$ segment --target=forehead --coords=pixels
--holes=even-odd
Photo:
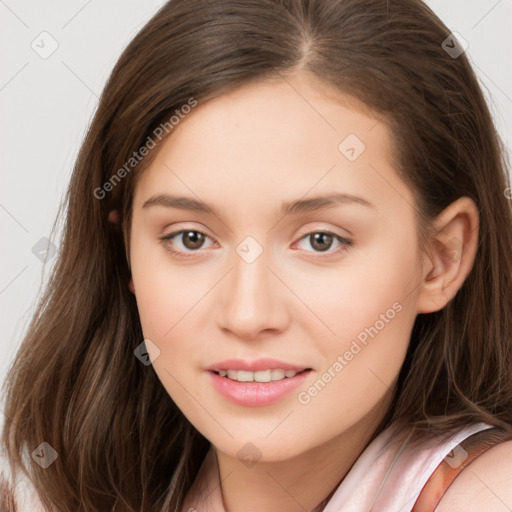
[[[295,198],[311,191],[312,195],[336,191],[352,194],[366,192],[368,197],[388,194],[390,200],[397,195],[396,187],[402,188],[401,195],[410,193],[396,175],[391,157],[392,143],[391,134],[385,123],[350,97],[305,74],[250,83],[214,98],[194,108],[191,113],[183,117],[168,138],[160,147],[155,159],[141,176],[136,189],[135,207],[140,207],[150,194],[169,192],[191,193],[214,201],[216,194],[251,202],[255,197],[280,202],[288,196]]]

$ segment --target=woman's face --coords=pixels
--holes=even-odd
[[[303,73],[290,78],[250,84],[196,107],[179,123],[137,183],[134,199],[130,247],[133,282],[141,323],[155,370],[166,390],[191,423],[222,452],[239,457],[246,450],[265,460],[284,460],[336,439],[351,429],[377,424],[390,404],[391,391],[403,362],[418,307],[418,286],[422,279],[412,191],[399,179],[390,159],[390,133],[385,125],[347,102],[348,98]]]

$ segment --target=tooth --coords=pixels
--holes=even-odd
[[[254,372],[250,371],[246,371],[240,370],[238,371],[237,380],[240,382],[252,382],[254,379]]]
[[[254,374],[254,380],[258,382],[270,382],[272,379],[271,371],[270,369],[268,370],[260,371],[256,371]]]
[[[284,378],[285,376],[285,371],[282,369],[272,369],[271,372],[271,379],[274,380],[280,380]]]
[[[293,377],[299,372],[294,370],[274,369],[269,369],[255,372],[242,370],[219,370],[218,373],[221,377],[224,377],[241,382],[252,382],[254,381],[264,383],[272,381],[278,381],[284,379],[285,377],[289,378]]]
[[[237,376],[238,372],[237,370],[227,370],[227,377],[233,380],[237,380]]]

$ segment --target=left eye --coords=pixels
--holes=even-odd
[[[181,230],[160,238],[166,249],[175,254],[190,254],[190,252],[195,252],[203,246],[206,239],[211,237],[200,231],[196,230]],[[334,242],[337,241],[339,245],[338,249],[330,252],[330,254],[336,254],[345,250],[349,247],[353,245],[352,241],[331,232],[326,231],[310,232],[304,236],[298,241],[308,240],[316,252],[324,253],[330,250]],[[182,248],[177,249],[173,247],[174,243],[170,242],[175,238],[181,239]]]
[[[345,250],[346,250],[347,246],[352,246],[353,242],[332,232],[324,231],[317,232],[312,232],[307,234],[300,239],[300,241],[306,240],[310,243],[311,247],[316,248],[315,252],[327,252],[331,248],[334,241],[337,241],[340,245],[337,250],[331,251],[330,254],[336,254]]]

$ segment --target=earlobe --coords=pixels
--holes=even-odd
[[[479,225],[478,210],[473,200],[468,197],[462,197],[447,207],[434,221],[434,233],[429,248],[429,254],[425,256],[428,264],[420,288],[418,299],[418,313],[428,313],[440,310],[455,296],[472,269],[478,244],[478,232]]]
[[[131,277],[128,285],[128,286],[130,290],[133,294],[135,294],[135,290],[133,280]]]

